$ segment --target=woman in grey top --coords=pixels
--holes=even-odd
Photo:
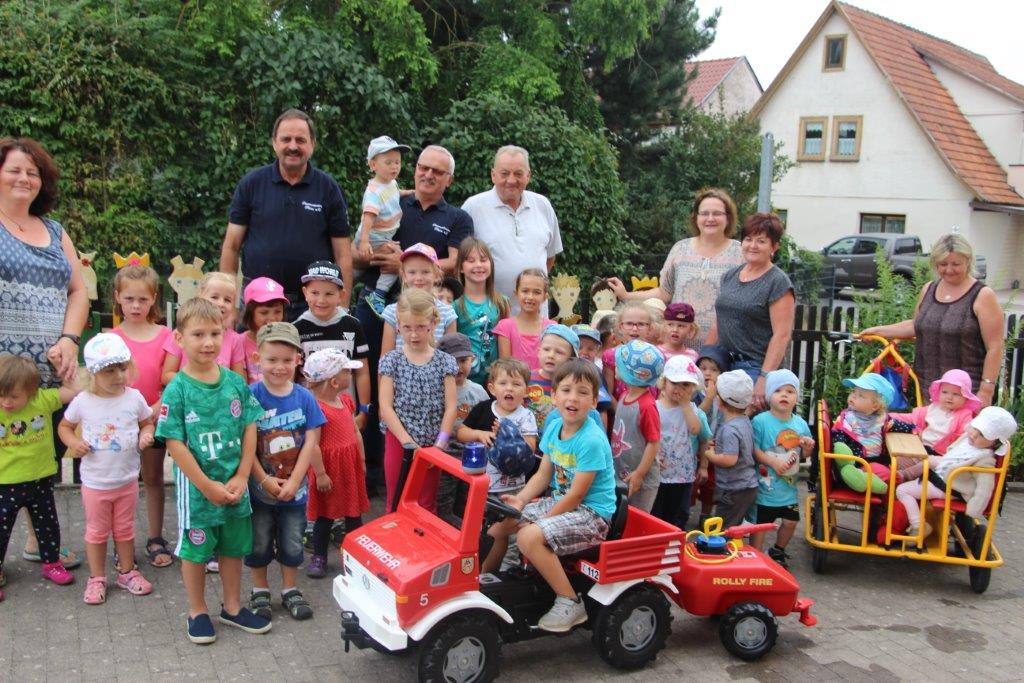
[[[26,357],[34,362],[40,371],[43,387],[55,387],[73,379],[77,370],[78,342],[88,314],[88,300],[77,253],[70,238],[58,222],[45,217],[56,202],[58,171],[52,159],[39,143],[30,138],[0,138],[0,352]],[[38,561],[37,542],[30,525],[23,558]],[[61,548],[61,562],[69,568],[79,563],[75,555]]]
[[[720,343],[731,353],[734,369],[745,370],[754,382],[754,395],[752,404],[757,411],[767,408],[765,393],[765,374],[779,368],[792,334],[795,306],[794,288],[788,276],[771,261],[780,245],[784,227],[774,213],[756,213],[746,219],[741,232],[741,249],[745,263],[728,271],[722,276],[719,293],[715,304],[716,318],[707,336],[707,343]]]

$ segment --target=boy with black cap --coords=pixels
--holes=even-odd
[[[705,452],[708,460],[715,465],[716,490],[715,499],[716,505],[715,514],[723,519],[724,528],[741,524],[750,508],[755,504],[758,490],[757,472],[753,454],[753,431],[750,419],[745,414],[752,400],[754,383],[742,369],[721,373],[717,380],[717,390],[724,418],[715,432],[714,443]]]
[[[354,360],[367,359],[369,348],[359,321],[340,306],[341,296],[344,287],[341,270],[335,263],[328,261],[318,261],[309,265],[306,273],[301,278],[303,294],[309,309],[293,322],[301,341],[301,349],[305,357],[323,348],[338,348]],[[368,362],[364,360],[361,368],[354,372],[354,384],[358,409],[357,424],[361,430],[365,422],[365,415],[370,411],[371,383]]]

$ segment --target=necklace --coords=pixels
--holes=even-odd
[[[15,224],[22,233],[26,231],[23,225],[8,214],[0,207],[0,212],[9,220]]]

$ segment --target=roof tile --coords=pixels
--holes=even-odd
[[[707,97],[711,95],[741,57],[685,62],[685,68],[688,78],[696,69],[697,73],[686,85],[687,94],[694,104],[699,106]]]

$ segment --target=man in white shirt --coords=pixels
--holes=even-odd
[[[484,241],[492,252],[496,289],[509,298],[514,314],[519,310],[514,294],[516,276],[525,268],[539,268],[550,274],[557,255],[563,251],[557,218],[549,200],[542,195],[526,190],[531,178],[528,152],[521,147],[509,145],[500,148],[495,155],[491,176],[494,186],[491,190],[469,197],[462,207],[473,219],[475,236]],[[541,315],[547,316],[546,303]]]

